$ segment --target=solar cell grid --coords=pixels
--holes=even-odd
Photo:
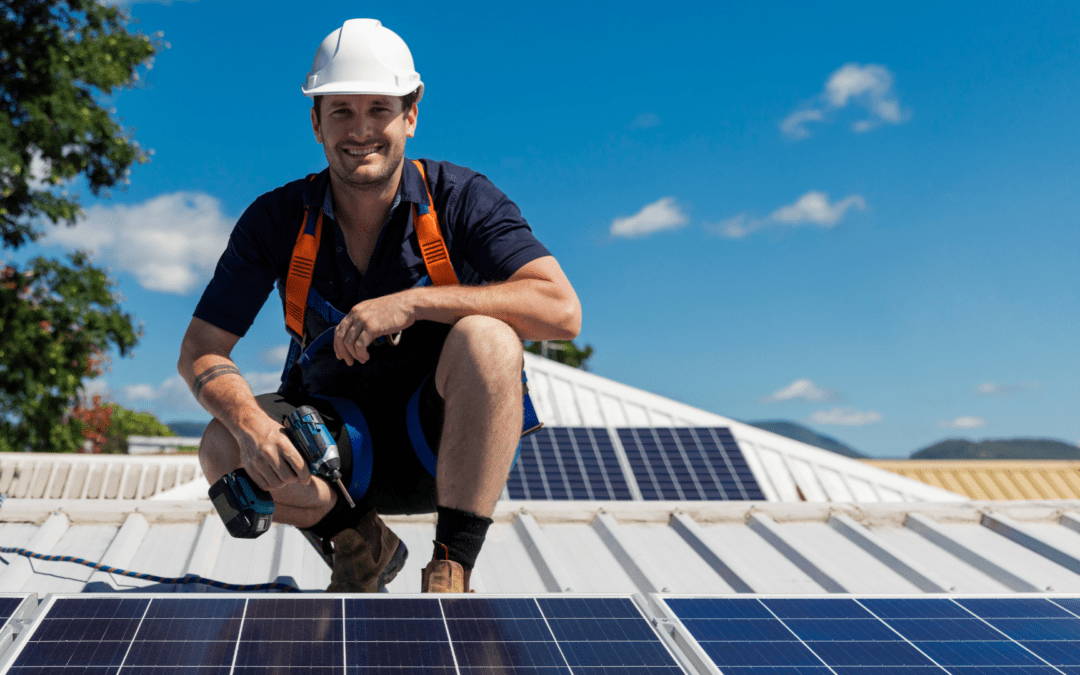
[[[519,458],[507,481],[507,491],[510,499],[589,500],[630,500],[631,495],[607,430],[602,428],[546,427],[522,440]]]
[[[708,598],[666,598],[667,604],[706,653],[727,674],[797,675],[807,668],[824,668],[847,675],[907,675],[950,672],[959,675],[1039,675],[1051,673],[1073,675],[1080,673],[1080,617],[1073,610],[1080,609],[1080,599],[1012,598],[762,598],[734,599]]]
[[[272,673],[398,675],[412,672],[483,675],[526,672],[530,675],[634,675],[683,673],[676,661],[629,598],[288,598],[186,597],[114,599],[89,596],[57,599],[37,624],[8,672],[21,675],[43,672],[77,675],[88,673],[226,674],[249,675]],[[80,631],[78,640],[60,639],[76,623]]]
[[[617,432],[644,500],[763,500],[764,496],[729,430],[724,428],[619,428]]]

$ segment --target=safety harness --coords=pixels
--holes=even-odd
[[[287,389],[290,372],[295,365],[303,369],[310,365],[314,354],[333,340],[335,328],[346,315],[323,298],[311,284],[322,233],[323,213],[321,206],[305,206],[302,226],[293,249],[285,286],[285,311],[286,329],[292,339],[281,379],[281,393]],[[427,273],[415,286],[436,286],[457,285],[459,281],[451,262],[436,214],[424,167],[420,161],[412,160],[422,178],[427,195],[427,203],[413,204],[413,223]],[[333,406],[345,424],[353,449],[353,470],[348,492],[356,499],[363,497],[369,487],[373,464],[373,449],[365,418],[354,401],[346,398],[316,395]],[[428,444],[419,423],[419,395],[422,385],[409,400],[407,414],[409,436],[418,458],[427,471],[434,477],[436,473],[436,456]],[[526,376],[523,369],[523,422],[522,437],[539,430],[542,426],[528,393]],[[309,309],[318,315],[330,326],[305,344],[305,314]],[[388,341],[387,336],[375,339],[376,345]]]

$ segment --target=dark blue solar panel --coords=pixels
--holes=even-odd
[[[845,675],[910,675],[948,672],[960,675],[1019,675],[1080,674],[1080,599],[1008,598],[930,598],[878,599],[826,598],[670,598],[666,603],[726,675],[764,673],[775,675],[794,675],[818,668]]]
[[[275,598],[179,597],[114,599],[88,596],[58,599],[34,630],[9,672],[24,675],[49,672],[70,675],[97,673],[261,675],[265,673],[392,675],[419,672],[441,675],[519,673],[534,675],[635,675],[684,673],[629,598],[357,598],[295,597]]]
[[[616,431],[627,456],[643,498],[647,500],[764,500],[764,496],[728,428],[702,428],[621,428]]]
[[[508,497],[517,500],[631,500],[631,495],[607,430],[603,428],[546,427],[522,440],[519,458],[507,481]]]
[[[24,598],[20,597],[15,598],[11,597],[2,597],[0,600],[0,626],[7,622],[13,615],[16,610],[23,601]]]

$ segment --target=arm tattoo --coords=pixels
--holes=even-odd
[[[192,387],[192,391],[197,401],[204,386],[211,381],[221,376],[231,374],[240,375],[240,371],[234,366],[229,364],[221,364],[208,368],[195,378]]]

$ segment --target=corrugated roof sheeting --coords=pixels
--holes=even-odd
[[[1080,499],[1080,461],[1032,460],[867,460],[866,463],[930,485],[957,493],[974,500]]]
[[[1080,500],[1002,503],[833,505],[730,502],[501,502],[472,580],[479,593],[577,592],[582,593],[932,593],[1080,592]],[[322,590],[329,581],[329,569],[295,528],[276,525],[259,540],[232,540],[207,502],[44,500],[8,500],[0,507],[0,544],[48,555],[71,555],[138,572],[170,577],[194,574],[238,585],[288,580],[309,591]],[[0,568],[0,592],[78,592],[113,589],[206,591],[200,584],[178,588],[102,573],[68,562],[45,562],[3,553]],[[411,549],[405,571],[389,586],[391,593],[418,593],[421,569],[430,556],[434,516],[388,517],[387,521]]]
[[[151,457],[134,457],[126,455],[78,455],[43,453],[0,453],[0,493],[10,498],[29,499],[89,499],[93,500],[140,499],[148,498],[199,479],[205,483],[197,457],[193,455],[171,455]]]
[[[525,353],[525,366],[530,393],[541,420],[550,426],[581,426],[606,427],[612,434],[617,427],[725,427],[729,428],[768,501],[859,502],[963,501],[961,496],[944,488],[933,486],[746,424],[531,354]]]

